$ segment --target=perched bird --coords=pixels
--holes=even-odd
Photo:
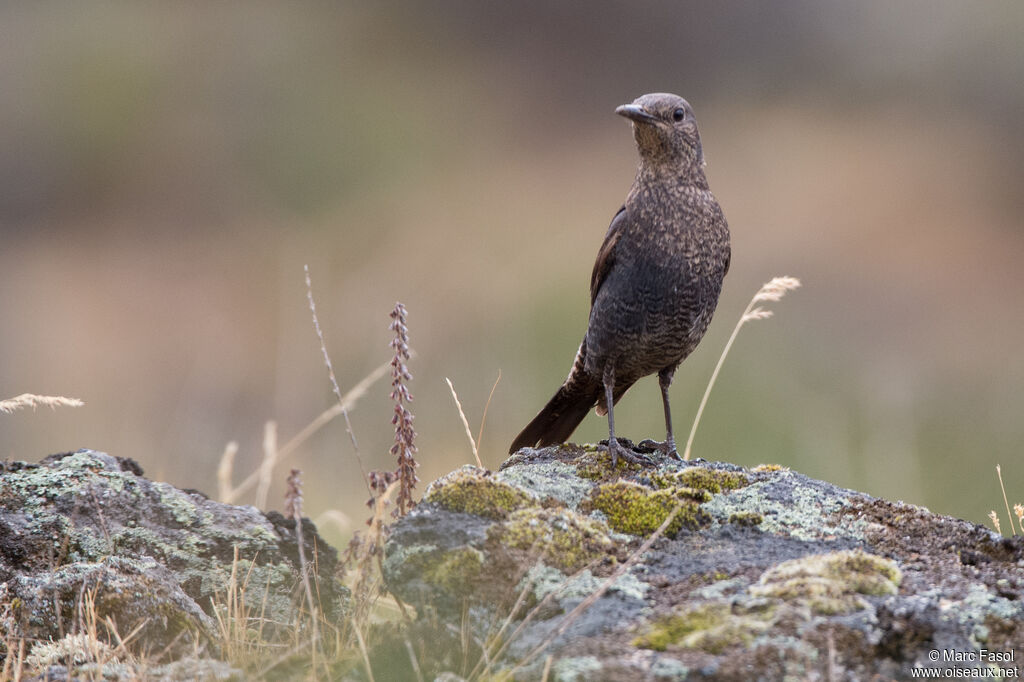
[[[636,176],[622,208],[615,215],[598,252],[591,279],[591,308],[588,327],[567,379],[549,402],[512,442],[510,454],[524,448],[564,443],[594,405],[599,415],[607,414],[609,431],[608,447],[614,466],[620,457],[632,462],[646,461],[616,441],[613,406],[638,379],[657,372],[663,401],[667,435],[665,442],[655,444],[660,451],[676,458],[668,391],[676,368],[699,344],[713,316],[731,256],[728,226],[718,202],[710,191],[704,171],[705,162],[694,114],[688,102],[675,94],[648,94],[616,109],[618,114],[630,119],[640,158]]]

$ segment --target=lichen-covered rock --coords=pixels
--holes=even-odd
[[[815,612],[821,614],[850,613],[870,606],[858,595],[883,596],[897,594],[902,575],[894,561],[858,550],[844,550],[794,559],[777,564],[763,574],[757,584],[750,587],[749,591],[752,596],[771,597],[809,606]]]
[[[908,679],[913,667],[935,667],[929,652],[954,651],[942,665],[968,677],[993,663],[971,655],[982,649],[1011,654],[1024,644],[1024,538],[1003,539],[981,526],[850,491],[771,465],[745,470],[729,464],[668,460],[653,452],[653,468],[621,462],[614,470],[606,453],[595,446],[568,445],[519,451],[496,474],[468,467],[438,481],[437,491],[456,485],[447,495],[435,493],[395,526],[386,549],[385,574],[390,590],[447,631],[468,631],[480,642],[505,622],[505,645],[490,670],[511,672],[514,679],[539,679],[546,664],[552,680],[659,680]],[[659,537],[641,558],[634,552],[674,514]]]
[[[7,462],[0,470],[0,585],[11,631],[3,634],[43,643],[61,641],[86,615],[116,623],[122,636],[139,628],[134,637],[156,651],[169,647],[168,653],[217,649],[215,605],[223,602],[233,574],[249,607],[264,614],[267,622],[289,627],[298,606],[299,562],[294,523],[275,513],[264,514],[255,508],[220,504],[195,491],[185,491],[144,478],[140,468],[132,461],[89,450],[48,457],[38,464]],[[311,522],[303,522],[305,556],[315,557],[321,606],[327,614],[343,617],[345,594],[333,575],[337,553],[320,539]]]
[[[547,563],[568,574],[573,573],[592,561],[610,553],[614,547],[608,526],[602,521],[590,518],[566,508],[549,509],[530,507],[513,512],[506,523],[496,524],[489,529],[489,541],[510,551],[517,550],[523,553],[523,559],[541,557]]]
[[[467,465],[431,483],[424,494],[424,501],[455,512],[462,512],[490,519],[504,519],[513,511],[536,501],[535,497],[516,487],[490,476],[490,472],[471,465]]]
[[[655,532],[664,522],[669,522],[663,534],[672,539],[684,527],[695,529],[710,522],[710,518],[700,507],[701,502],[710,501],[711,495],[705,491],[687,487],[671,487],[654,490],[640,484],[622,480],[598,485],[580,507],[585,512],[597,511],[602,513],[614,530],[628,534],[646,536]]]

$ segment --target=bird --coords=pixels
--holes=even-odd
[[[657,373],[663,405],[667,440],[650,443],[656,451],[678,459],[672,427],[669,392],[675,371],[699,344],[711,322],[731,260],[730,232],[724,214],[706,179],[704,154],[693,109],[684,98],[668,93],[651,93],[616,108],[614,112],[630,120],[639,158],[635,178],[624,202],[611,221],[591,272],[589,324],[566,380],[551,399],[511,443],[510,455],[525,447],[540,447],[565,443],[592,407],[608,418],[608,447],[614,468],[620,459],[646,465],[652,461],[619,443],[615,434],[614,405],[638,379]]]

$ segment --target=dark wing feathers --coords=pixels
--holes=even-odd
[[[564,384],[538,414],[523,430],[512,443],[509,453],[514,453],[523,447],[541,447],[565,442],[597,401],[602,389],[600,382],[587,375],[584,369],[586,354],[586,344],[585,339],[579,349],[571,371]]]
[[[577,354],[572,368],[566,381],[548,403],[514,440],[508,452],[513,453],[523,447],[543,446],[565,442],[593,406],[604,400],[602,384],[598,378],[588,375],[584,369],[587,351],[585,338]],[[599,251],[592,274],[591,283],[591,304],[593,304],[602,285],[616,261],[616,247],[627,223],[626,211],[624,206],[614,216]],[[616,386],[615,401],[626,391],[630,384]]]
[[[624,205],[613,218],[597,256],[592,273],[591,284],[591,305],[593,305],[600,288],[615,262],[615,249],[626,224],[626,210]]]

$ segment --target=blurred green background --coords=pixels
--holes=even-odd
[[[1024,40],[1024,5],[1017,1],[616,3],[480,2],[277,3],[245,2],[3,2],[0,27],[0,398],[32,392],[81,397],[86,407],[0,415],[0,453],[34,461],[51,452],[88,447],[139,460],[150,476],[215,494],[215,471],[226,442],[239,440],[236,481],[258,466],[263,421],[277,419],[282,443],[333,402],[307,307],[302,265],[309,264],[328,345],[343,391],[389,358],[388,314],[397,299],[408,306],[422,484],[473,458],[444,378],[453,380],[475,432],[496,375],[502,371],[480,444],[484,463],[496,469],[511,440],[564,379],[587,321],[589,274],[598,246],[633,177],[636,158],[628,125],[612,111],[646,91],[672,91],[689,98],[699,117],[711,184],[733,228],[733,264],[714,323],[703,344],[678,372],[672,395],[678,433],[684,438],[719,352],[752,293],[773,275],[797,275],[805,286],[774,306],[776,318],[746,327],[723,370],[695,443],[695,455],[745,465],[775,462],[839,484],[979,521],[1003,505],[993,467],[1001,463],[1012,503],[1024,497]],[[351,445],[339,420],[282,465],[304,468],[308,515],[339,509],[358,527],[368,512]],[[387,380],[378,382],[350,416],[367,467],[394,468]],[[637,384],[615,413],[622,434],[635,439],[663,436],[656,379]],[[582,443],[605,436],[605,420],[591,415],[575,435]]]

